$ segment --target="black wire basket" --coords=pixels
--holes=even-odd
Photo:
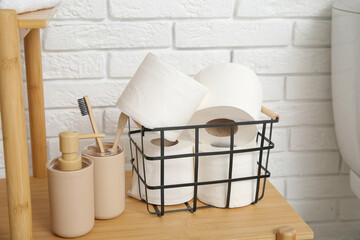
[[[278,116],[271,118],[269,114],[266,119],[262,120],[226,123],[199,125],[178,126],[150,129],[143,127],[139,130],[131,130],[129,119],[129,134],[131,154],[132,173],[137,175],[140,198],[146,203],[148,212],[162,217],[165,213],[187,211],[194,213],[199,209],[213,207],[212,205],[207,205],[199,201],[197,197],[199,186],[223,183],[227,184],[226,208],[229,207],[231,196],[231,189],[232,183],[239,181],[256,180],[254,201],[251,204],[255,204],[264,197],[265,192],[266,180],[270,175],[268,168],[270,150],[274,148],[274,144],[272,141],[272,134],[273,124],[279,122]],[[173,184],[166,185],[164,176],[165,172],[165,162],[171,159],[184,158],[186,157],[193,157],[194,161],[194,182],[189,183]],[[209,181],[199,181],[199,157],[206,156],[225,155],[229,155],[229,163],[228,178],[224,179]],[[199,129],[206,128],[206,129],[218,127],[225,127],[230,128],[229,145],[229,150],[223,151],[199,152]],[[191,153],[171,155],[165,155],[165,140],[164,135],[165,131],[174,131],[181,130],[194,131],[194,151]],[[238,178],[232,178],[233,169],[234,154],[246,153],[247,152],[253,152],[258,153],[257,168],[256,175]],[[256,138],[256,146],[251,148],[241,149],[234,149],[234,129],[242,125],[256,125],[258,130]],[[165,206],[165,189],[178,188],[193,187],[193,200],[176,206]],[[145,153],[143,137],[151,132],[158,132],[160,136],[160,156],[147,156]],[[155,161],[160,161],[160,185],[153,186],[148,184],[146,180],[145,164],[144,160]],[[160,190],[160,200],[161,204],[157,205],[148,202],[148,190]],[[141,144],[135,143],[134,134],[141,134]],[[142,169],[143,173],[139,173],[139,160],[141,160],[143,165]],[[145,194],[141,194],[140,187],[145,187]]]

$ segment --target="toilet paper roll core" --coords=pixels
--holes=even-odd
[[[213,136],[223,137],[230,136],[231,134],[231,127],[229,126],[225,126],[221,127],[213,127],[205,128],[206,132]],[[206,125],[228,123],[235,123],[235,121],[230,119],[222,118],[217,118],[219,119],[214,119],[207,122]],[[238,126],[234,126],[234,134],[237,133],[238,129]]]
[[[178,140],[174,141],[170,141],[166,139],[164,139],[164,145],[165,147],[169,147],[174,146],[178,144]],[[161,146],[161,139],[159,138],[155,138],[151,140],[151,143],[157,146]]]
[[[217,107],[211,107],[199,110],[195,113],[189,123],[189,125],[208,124],[231,123],[245,121],[254,121],[254,119],[248,114],[242,110],[235,107],[227,106],[219,106]],[[205,144],[213,144],[221,146],[225,146],[230,143],[231,127],[229,126],[222,127],[215,127],[199,128],[199,142]],[[257,133],[257,129],[256,125],[250,124],[252,125],[238,125],[234,126],[234,141],[237,145],[242,146],[246,145],[251,142],[255,138]],[[190,129],[190,134],[194,139],[195,132]]]

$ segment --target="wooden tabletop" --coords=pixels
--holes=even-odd
[[[52,17],[55,12],[55,8],[51,8],[49,9],[45,9],[27,13],[21,14],[18,15],[19,24],[19,28],[46,28],[47,19],[48,20]]]
[[[130,197],[126,197],[126,207],[124,213],[115,219],[107,220],[95,220],[95,226],[91,232],[78,239],[91,239],[95,240],[102,239],[235,239],[248,240],[250,239],[275,240],[275,234],[277,229],[282,226],[289,226],[295,229],[297,233],[297,240],[306,239],[313,239],[313,233],[310,228],[293,209],[273,186],[269,182],[266,186],[265,196],[258,204],[236,209],[226,209],[212,208],[200,209],[195,213],[186,212],[168,213],[161,217],[149,214],[146,209],[146,204]],[[35,179],[31,178],[31,184],[33,215],[33,223],[34,239],[61,239],[53,234],[50,229],[50,222],[48,198],[47,183],[47,179]],[[9,239],[8,213],[6,195],[6,184],[5,179],[0,179],[0,239]],[[127,171],[126,181],[127,189],[131,186],[131,173]]]

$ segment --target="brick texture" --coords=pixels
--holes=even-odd
[[[270,181],[314,230],[316,240],[358,239],[360,229],[359,202],[349,188],[349,167],[341,160],[334,129],[331,89],[331,6],[334,0],[130,0],[63,0],[56,13],[46,29],[41,30],[43,53],[43,70],[45,97],[48,158],[53,159],[59,155],[58,135],[60,131],[75,130],[81,133],[92,132],[88,117],[81,117],[76,99],[89,95],[99,130],[106,133],[106,140],[113,141],[120,110],[115,107],[116,101],[146,54],[151,52],[186,74],[194,76],[202,69],[214,64],[232,62],[248,66],[258,74],[263,86],[264,105],[280,114],[280,122],[274,126],[272,139],[276,146],[270,153],[269,169],[271,173]],[[126,153],[126,168],[131,170],[129,141],[126,127],[120,142]],[[0,135],[0,178],[5,176],[1,133]],[[80,142],[81,148],[94,143],[93,139]],[[27,134],[30,139],[28,115],[26,110]],[[25,106],[27,110],[27,102],[25,93]]]
[[[64,0],[58,7],[54,17],[56,19],[83,19],[94,20],[103,19],[107,17],[106,8],[106,0]]]
[[[114,23],[84,23],[80,24],[68,23],[55,23],[50,25],[45,31],[45,42],[44,47],[48,50],[69,50],[92,49],[126,48],[164,47],[170,46],[171,42],[171,24],[166,22],[118,22]]]
[[[100,52],[93,52],[91,53],[49,53],[43,54],[42,58],[43,66],[43,79],[81,79],[98,78],[102,78],[106,76],[105,54]]]
[[[261,0],[240,0],[238,4],[237,13],[236,15],[239,17],[251,17],[255,18],[260,17],[331,17],[331,5],[334,0],[318,0],[320,1],[306,0],[301,1],[293,0],[289,0],[285,1],[281,0],[273,0],[269,1]]]
[[[134,0],[130,1],[124,0],[110,0],[109,3],[110,16],[115,18],[126,19],[141,18],[139,19],[156,18],[225,18],[232,17],[234,4],[233,5],[233,0],[186,0],[180,1],[158,0],[149,1],[145,0]]]
[[[295,23],[294,34],[294,45],[299,46],[329,46],[331,43],[331,22],[329,21],[298,21]]]
[[[213,64],[219,63],[230,62],[230,51],[225,50],[197,51],[181,51],[155,50],[151,52],[162,58],[163,60],[172,65],[181,71],[187,74],[192,75],[196,75],[200,69],[207,67]],[[146,55],[150,51],[137,51],[135,52],[111,52],[109,55],[109,71],[110,77],[116,78],[131,77],[135,72],[138,67]]]
[[[337,144],[334,127],[324,127],[322,128],[300,128],[292,129],[291,131],[290,146],[291,150],[296,150],[300,151],[309,150],[333,150],[337,149]]]
[[[283,48],[281,49],[270,49],[234,50],[234,62],[240,63],[248,66],[260,74],[287,74],[291,73],[293,74],[316,73],[330,73],[330,49],[293,49]]]
[[[107,81],[96,80],[94,81],[84,81],[70,82],[65,80],[63,81],[51,81],[45,82],[44,87],[45,107],[50,108],[59,108],[76,107],[78,106],[77,99],[78,99],[88,94],[92,107],[99,107],[114,106],[118,99],[118,94],[122,92],[126,85],[128,81],[127,80]]]
[[[314,76],[310,77],[306,77],[288,77],[286,81],[286,99],[291,100],[326,100],[331,99],[331,76]]]
[[[353,199],[344,199],[340,201],[340,219],[345,220],[360,220],[360,200],[356,198]]]
[[[348,176],[317,176],[319,177],[296,178],[292,178],[287,180],[287,184],[286,188],[287,194],[288,199],[297,199],[310,198],[308,199],[317,198],[344,197],[355,196],[350,189]]]
[[[270,170],[273,177],[290,176],[320,175],[325,174],[335,174],[339,172],[340,162],[340,154],[337,152],[284,152],[282,153],[273,153],[271,160]]]
[[[177,22],[175,26],[175,41],[176,47],[183,48],[223,47],[252,46],[285,46],[289,44],[290,40],[289,38],[291,30],[291,26],[290,22],[273,20],[275,21],[255,22],[248,21],[234,22],[225,21],[221,22]]]
[[[299,214],[303,217],[305,221],[309,222],[330,221],[334,221],[336,218],[336,200],[313,200],[307,201],[297,200],[293,200],[289,202],[291,205],[297,212]]]

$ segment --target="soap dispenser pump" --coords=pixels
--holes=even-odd
[[[100,138],[106,137],[104,134],[87,134],[81,135],[74,131],[67,131],[59,133],[59,139],[61,156],[48,162],[47,166],[51,225],[52,231],[59,236],[69,238],[78,237],[87,233],[93,228],[95,212],[94,205],[94,164],[92,160],[88,158],[79,156],[79,139]]]
[[[82,162],[81,157],[78,153],[79,149],[79,140],[81,139],[100,138],[104,138],[106,134],[78,134],[78,132],[72,131],[64,131],[66,132],[61,132],[59,135],[60,151],[62,154],[62,156],[58,158],[59,166],[59,170],[65,171],[69,171],[78,170],[82,168]]]

